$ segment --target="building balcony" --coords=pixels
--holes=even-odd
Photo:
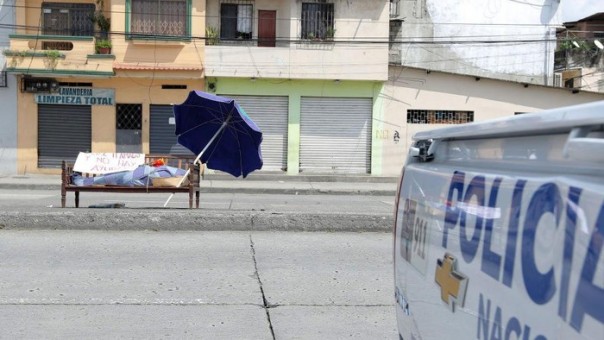
[[[289,79],[383,81],[388,80],[388,2],[384,0],[347,2],[331,1],[296,1],[286,0],[264,1],[230,1],[206,0],[206,16],[205,77],[227,77]]]
[[[18,74],[52,76],[59,77],[63,76],[104,77],[114,76],[113,67],[114,56],[110,54],[97,54],[95,46],[95,38],[90,36],[61,36],[39,35],[25,35],[15,34],[10,36],[10,49],[4,51],[7,62],[7,71]]]
[[[218,44],[205,46],[205,77],[214,77],[270,78],[287,79],[330,79],[372,81],[386,81],[388,77],[388,44],[372,44],[370,49],[367,45],[339,43],[335,41],[323,41],[301,40],[295,43],[279,44],[275,47],[259,47],[244,41],[240,44]],[[359,53],[360,48],[364,53]]]

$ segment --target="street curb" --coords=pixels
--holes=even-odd
[[[323,174],[308,174],[288,175],[281,173],[252,173],[246,179],[236,178],[232,176],[223,174],[205,174],[203,181],[210,181],[216,180],[223,181],[265,181],[272,182],[277,181],[306,183],[311,182],[320,182],[335,183],[339,182],[354,183],[390,183],[397,184],[399,179],[398,176],[383,176],[361,175],[345,175]]]
[[[280,213],[249,211],[219,211],[196,209],[126,209],[52,208],[46,211],[10,212],[0,212],[0,229],[11,230],[17,229],[32,230],[105,230],[112,231],[133,230],[172,231],[278,231],[369,232],[392,232],[393,218],[390,214],[346,214],[338,213],[334,214],[324,213],[320,214],[312,213]]]

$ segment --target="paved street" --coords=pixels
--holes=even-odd
[[[312,195],[216,193],[202,193],[199,209],[188,209],[188,196],[183,194],[174,196],[167,208],[162,208],[169,194],[81,193],[81,208],[75,210],[73,200],[73,192],[68,194],[68,207],[64,209],[60,208],[60,190],[39,190],[5,189],[0,188],[0,228],[16,229],[161,230],[274,230],[301,231],[379,231],[386,232],[392,230],[394,196],[389,196],[330,194]],[[101,206],[121,202],[126,208],[114,209],[92,209],[87,207],[94,205]]]
[[[162,206],[169,195],[154,194],[81,193],[81,209],[73,208],[73,193],[68,193],[67,208],[60,208],[60,193],[54,177],[29,178],[9,177],[0,182],[0,276],[0,338],[132,338],[283,339],[397,339],[393,299],[391,237],[394,197],[392,183],[332,182],[302,182],[298,180],[214,181],[210,192],[202,192],[200,209],[188,209],[187,195],[175,195],[166,209]],[[114,209],[88,208],[122,202],[126,208]]]
[[[0,277],[0,327],[7,338],[51,338],[72,339],[95,338],[168,338],[247,339],[396,339],[391,254],[392,241],[390,233],[263,232],[233,231],[200,232],[196,231],[162,232],[140,231],[0,230]]]

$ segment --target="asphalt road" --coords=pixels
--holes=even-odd
[[[217,231],[213,232],[195,231],[159,232],[145,231],[9,230],[0,230],[0,326],[2,337],[37,339],[130,338],[283,339],[397,339],[392,279],[392,237],[390,233]]]

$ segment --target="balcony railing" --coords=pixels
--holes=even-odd
[[[113,55],[100,56],[95,53],[95,38],[91,36],[59,36],[37,35],[15,35],[9,35],[10,41],[10,49],[4,51],[7,61],[7,71],[14,73],[33,74],[80,75],[97,76],[113,76]]]

